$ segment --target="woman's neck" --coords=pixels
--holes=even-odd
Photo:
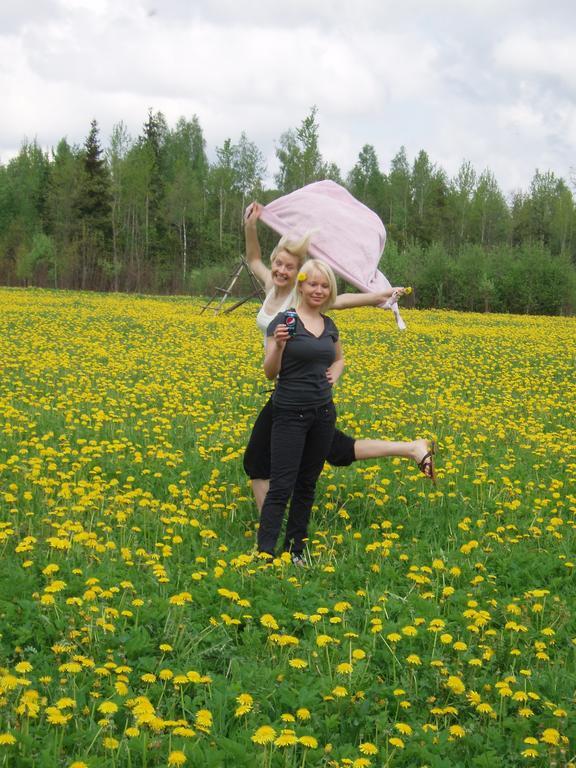
[[[321,308],[315,307],[310,307],[304,303],[298,304],[297,312],[301,317],[306,318],[311,320],[321,317]]]
[[[273,290],[275,298],[284,298],[293,292],[293,287],[288,285],[284,286],[278,286],[274,285]]]

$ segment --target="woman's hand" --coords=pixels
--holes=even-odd
[[[290,337],[290,334],[288,328],[285,324],[278,324],[274,330],[274,338],[276,345],[279,349],[283,349]]]
[[[332,386],[334,386],[340,377],[341,371],[336,371],[329,367],[326,371],[326,376],[329,382]]]
[[[272,336],[267,336],[266,341],[266,347],[263,367],[266,377],[271,380],[275,379],[278,375],[280,371],[284,350],[287,342],[290,337],[286,324],[278,324],[274,329]]]
[[[263,207],[261,204],[254,200],[248,209],[244,219],[244,224],[246,227],[251,226],[256,226],[256,222],[260,217]]]
[[[336,356],[334,361],[330,367],[326,371],[326,376],[330,384],[333,386],[337,383],[344,369],[344,359],[340,341],[337,341],[335,345]]]
[[[384,308],[389,308],[393,306],[398,300],[400,298],[404,295],[411,293],[411,289],[404,287],[394,287],[390,296],[384,302]]]

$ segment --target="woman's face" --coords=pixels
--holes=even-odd
[[[319,271],[312,271],[307,274],[307,279],[298,284],[298,291],[300,292],[303,303],[307,304],[311,308],[321,309],[328,300],[330,296],[330,283],[326,277]]]
[[[271,264],[271,269],[272,281],[275,286],[280,287],[288,286],[291,288],[294,286],[299,267],[297,257],[285,250],[279,250],[276,254]]]

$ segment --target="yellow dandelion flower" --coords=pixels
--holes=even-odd
[[[560,733],[556,729],[548,728],[543,731],[540,741],[555,746],[559,745],[560,739]]]
[[[378,752],[378,747],[374,744],[370,742],[364,742],[359,745],[359,750],[362,754],[367,755],[376,755]]]
[[[279,625],[275,619],[271,614],[264,614],[260,619],[260,623],[265,627],[270,629],[277,630],[279,629]]]
[[[302,745],[307,748],[314,749],[318,749],[318,743],[317,739],[311,736],[303,736],[298,738],[298,742]]]
[[[25,674],[33,670],[33,666],[27,661],[23,661],[16,664],[14,670],[19,674]]]
[[[394,728],[403,735],[408,736],[412,735],[413,731],[412,727],[408,724],[402,722],[394,723]]]
[[[518,714],[520,717],[529,718],[533,716],[534,716],[534,714],[533,710],[529,707],[523,707],[518,710]]]
[[[302,271],[298,273],[297,278],[298,282],[303,282],[307,280],[307,273]]]
[[[478,692],[474,690],[470,690],[467,695],[467,699],[473,704],[477,704],[481,702],[481,696]]]
[[[181,592],[170,597],[169,600],[170,605],[182,606],[187,603],[192,602],[192,595],[188,592]]]
[[[336,642],[333,637],[325,634],[319,634],[316,639],[316,645],[319,647],[324,647],[329,644]]]
[[[465,730],[462,726],[458,725],[454,725],[450,726],[449,731],[450,735],[454,738],[463,738],[465,735]]]
[[[207,731],[212,728],[213,720],[212,713],[206,709],[201,709],[196,713],[195,718],[195,723],[197,727],[201,730]]]
[[[180,766],[186,764],[187,758],[184,752],[177,750],[175,750],[169,753],[168,760],[168,766]]]
[[[68,768],[89,768],[88,764],[86,762],[82,761],[75,761],[69,765]]]
[[[0,746],[11,746],[16,743],[16,739],[14,735],[9,733],[0,733]]]
[[[353,668],[351,664],[347,662],[343,662],[343,663],[338,664],[336,668],[336,672],[339,674],[351,674],[353,670]]]
[[[457,694],[461,694],[465,692],[465,685],[459,677],[455,676],[449,676],[446,684],[449,689],[453,692]]]
[[[538,751],[532,748],[528,748],[526,749],[525,749],[520,753],[523,757],[528,758],[537,758],[539,755]]]
[[[298,743],[298,739],[296,736],[294,731],[290,729],[286,729],[281,731],[280,735],[274,740],[274,746],[280,747],[291,746]]]
[[[345,612],[351,609],[352,607],[350,603],[346,601],[342,601],[337,603],[334,605],[334,610],[338,612]]]
[[[65,673],[76,674],[82,671],[82,665],[77,662],[68,662],[61,664],[58,668],[58,672]]]
[[[118,710],[118,705],[110,701],[106,701],[101,703],[98,707],[98,711],[104,714],[115,714]]]
[[[251,736],[251,740],[255,743],[261,745],[265,745],[274,741],[276,736],[276,732],[272,726],[266,725],[258,728],[255,733]]]
[[[58,709],[75,708],[76,706],[76,700],[72,698],[68,697],[62,697],[57,701],[56,705]]]
[[[293,658],[295,659],[290,659],[288,663],[292,668],[299,669],[304,669],[308,667],[308,662],[303,659],[299,658]]]
[[[332,694],[337,697],[341,698],[345,697],[349,694],[348,693],[347,689],[343,686],[337,686],[332,690]]]
[[[481,714],[492,714],[495,712],[490,704],[486,702],[482,702],[477,705],[476,710]]]
[[[311,714],[309,710],[306,708],[301,707],[303,708],[298,708],[296,712],[296,716],[299,720],[303,721],[307,721],[311,718]]]
[[[388,741],[390,745],[399,749],[403,749],[405,746],[404,741],[398,737],[391,737]]]
[[[406,660],[409,665],[417,666],[422,664],[420,657],[416,654],[411,654],[406,657]]]
[[[51,706],[53,707],[47,707],[45,711],[47,718],[48,722],[53,725],[65,725],[72,717],[72,715],[66,715],[60,711],[57,707]]]
[[[118,740],[112,737],[107,737],[103,739],[103,745],[105,749],[113,750],[118,748],[120,743]]]

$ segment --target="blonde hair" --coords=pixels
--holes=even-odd
[[[296,258],[298,269],[301,269],[303,263],[308,255],[308,249],[313,232],[310,231],[299,237],[292,234],[283,235],[273,250],[270,257],[270,263],[272,263],[279,252],[283,250]]]
[[[296,307],[301,303],[301,294],[297,287],[309,277],[311,273],[316,272],[320,273],[328,282],[330,287],[330,292],[328,297],[320,309],[326,310],[334,305],[337,295],[337,285],[335,275],[331,267],[317,259],[309,259],[301,266],[297,279],[296,290],[297,294]]]

